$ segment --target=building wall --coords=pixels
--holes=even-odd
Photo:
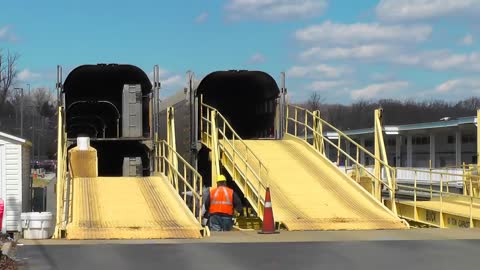
[[[31,211],[31,184],[30,186],[31,181],[32,181],[30,176],[31,174],[30,162],[31,158],[31,147],[27,145],[24,145],[20,148],[22,148],[22,183],[21,181],[22,187],[22,212],[27,212]]]
[[[1,160],[2,164],[2,174],[1,178],[2,195],[5,205],[3,226],[2,230],[3,232],[10,231],[20,231],[20,217],[22,210],[22,152],[21,145],[17,143],[13,143],[10,141],[0,139],[0,143],[3,147]]]
[[[436,168],[441,167],[456,166],[456,137],[455,132],[430,132],[421,134],[412,134],[412,167],[419,167],[428,168],[430,165],[430,135],[435,134],[435,159],[433,163]],[[468,164],[476,163],[476,134],[471,132],[461,132],[461,156],[460,165],[464,162]],[[395,166],[397,157],[396,148],[396,135],[388,135],[384,137],[389,164]],[[401,141],[400,153],[397,155],[400,159],[400,167],[407,167],[407,144],[408,134],[401,134],[399,137]],[[365,135],[351,136],[358,142],[362,141],[359,139],[363,137],[365,148],[374,154],[373,139],[373,134],[371,135]],[[331,153],[330,160],[336,158],[336,150],[331,149],[335,154]],[[373,161],[366,158],[367,165],[372,165]]]

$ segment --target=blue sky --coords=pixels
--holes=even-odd
[[[148,73],[156,63],[162,68],[163,96],[168,96],[183,86],[186,70],[193,70],[199,79],[213,71],[229,69],[264,70],[278,80],[281,71],[286,71],[290,99],[297,101],[304,100],[315,90],[329,103],[337,102],[347,104],[360,99],[399,98],[431,99],[436,98],[453,101],[480,94],[480,0],[293,0],[178,0],[172,1],[142,0],[130,1],[96,0],[69,1],[59,0],[39,1],[33,0],[4,1],[0,18],[0,48],[21,54],[18,85],[29,83],[54,88],[55,68],[58,63],[67,71],[81,64],[100,63],[126,63],[138,65]]]

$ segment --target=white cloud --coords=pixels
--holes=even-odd
[[[287,72],[287,76],[294,78],[314,78],[318,77],[335,78],[341,77],[341,76],[352,72],[352,69],[347,67],[339,67],[322,64],[317,65],[307,66],[294,66],[290,68]]]
[[[376,23],[372,23],[338,24],[327,21],[320,25],[314,25],[297,31],[295,34],[297,40],[308,43],[335,44],[353,44],[379,42],[421,42],[427,40],[430,36],[432,32],[432,27],[427,25],[413,25],[408,26],[398,25],[383,25]]]
[[[480,52],[462,53],[455,53],[449,50],[436,50],[415,52],[410,52],[408,48],[397,47],[393,45],[377,44],[371,44],[352,47],[316,47],[308,49],[300,54],[300,59],[304,61],[311,62],[318,60],[341,60],[350,61],[354,60],[381,63],[388,63],[400,65],[421,67],[430,70],[439,71],[456,70],[480,72]]]
[[[436,51],[430,51],[422,52],[415,54],[408,55],[404,55],[405,58],[409,58],[411,62],[407,62],[397,61],[400,59],[393,59],[393,62],[410,65],[417,65],[422,66],[431,70],[439,71],[452,70],[476,71],[480,71],[480,53],[472,52],[474,53],[459,54],[453,53],[449,51],[445,50],[438,50]]]
[[[185,84],[185,78],[178,74],[173,74],[167,70],[165,69],[159,68],[159,73],[160,81],[162,89],[168,88],[166,89],[169,90],[179,90],[174,88],[179,88],[183,85]],[[149,77],[153,84],[153,71],[149,72]]]
[[[468,34],[462,39],[461,43],[464,45],[469,46],[473,44],[474,42],[474,40],[473,35],[469,34]]]
[[[396,47],[388,45],[378,44],[371,44],[369,45],[364,45],[353,47],[335,47],[331,48],[327,47],[317,47],[311,48],[303,52],[300,56],[303,60],[316,59],[323,59],[327,60],[336,59],[375,59],[384,58],[388,56],[393,55],[398,51]]]
[[[41,74],[32,72],[28,69],[24,69],[18,73],[17,77],[20,81],[29,82],[27,81],[37,80],[41,78]]]
[[[225,8],[228,14],[227,17],[232,20],[236,20],[251,19],[267,21],[280,21],[284,20],[308,18],[321,15],[325,10],[327,6],[327,0],[229,0]]]
[[[249,60],[248,62],[251,64],[260,64],[265,62],[266,60],[265,56],[260,53],[255,53],[257,54],[252,55]]]
[[[376,9],[376,13],[379,18],[386,21],[407,21],[422,20],[448,16],[456,16],[473,15],[480,16],[480,1],[476,0],[381,0]]]
[[[195,19],[196,22],[199,23],[203,23],[207,21],[209,14],[206,12],[202,12],[202,13],[198,15]]]
[[[311,90],[318,91],[322,91],[331,90],[338,87],[347,85],[350,82],[344,81],[315,81],[308,85],[308,89]]]
[[[463,92],[468,96],[470,95],[479,94],[480,92],[480,79],[464,78],[460,79],[458,79],[450,80],[437,86],[435,90],[440,93]]]
[[[162,87],[168,88],[173,87],[178,87],[182,86],[185,82],[184,78],[182,76],[178,75],[174,75],[163,80],[161,80],[161,83]]]
[[[352,99],[369,99],[383,97],[387,94],[391,94],[393,92],[404,89],[409,86],[409,83],[405,81],[397,81],[395,82],[389,82],[385,83],[368,85],[367,87],[359,89],[353,90],[351,91],[351,95]]]
[[[371,73],[370,79],[374,81],[390,81],[394,79],[395,77],[392,73],[388,72],[376,72],[372,74]]]
[[[11,31],[11,27],[7,25],[7,26],[0,27],[0,41],[5,40],[3,41],[13,42],[17,41],[17,37]]]

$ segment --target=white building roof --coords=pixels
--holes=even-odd
[[[433,129],[453,127],[456,127],[467,124],[477,124],[477,117],[472,116],[470,117],[463,117],[455,119],[443,121],[428,122],[424,123],[419,123],[403,125],[386,125],[383,127],[384,131],[388,134],[397,134],[400,132],[419,130]],[[364,128],[366,129],[347,130],[341,131],[350,136],[357,135],[370,134],[374,133],[374,128]],[[330,137],[334,137],[338,136],[336,132],[329,131],[324,134]]]
[[[31,143],[25,139],[20,138],[3,132],[0,132],[0,139],[3,138],[16,142],[20,144],[24,144],[31,145]]]

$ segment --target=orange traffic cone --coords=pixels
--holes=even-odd
[[[275,224],[273,214],[271,199],[270,193],[270,189],[268,188],[267,187],[266,192],[264,210],[264,215],[263,219],[262,230],[257,233],[262,234],[274,234],[279,233],[279,232],[275,230]]]

